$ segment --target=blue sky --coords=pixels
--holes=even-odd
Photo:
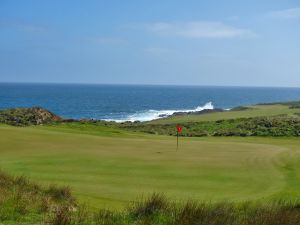
[[[196,0],[111,0],[85,1],[67,0],[63,1],[53,0],[0,0],[0,82],[40,82],[63,83],[99,83],[122,84],[163,84],[208,85],[257,86],[300,86],[300,0],[219,0],[202,1]]]

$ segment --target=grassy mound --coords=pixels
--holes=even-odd
[[[34,107],[32,108],[19,108],[3,110],[0,111],[0,123],[3,123],[16,126],[20,126],[37,125],[56,121],[60,121],[63,119],[58,116],[47,110],[39,107]]]

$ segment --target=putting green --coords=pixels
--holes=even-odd
[[[226,200],[235,201],[280,197],[300,197],[299,190],[300,159],[299,152],[300,140],[296,138],[285,139],[255,138],[181,138],[179,151],[176,151],[176,138],[170,137],[145,135],[137,134],[136,136],[129,134],[117,136],[83,134],[53,127],[32,127],[22,128],[6,126],[0,126],[0,168],[8,172],[16,174],[23,174],[46,185],[54,183],[67,185],[71,186],[78,199],[99,207],[122,207],[129,201],[139,196],[148,194],[155,191],[164,193],[171,198],[181,200],[185,199],[220,201]]]

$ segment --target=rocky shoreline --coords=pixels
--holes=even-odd
[[[218,112],[224,112],[225,110],[218,108],[214,109],[205,109],[200,111],[184,112],[176,112],[171,115],[167,116],[169,117],[178,116],[193,115],[199,115],[211,113]]]

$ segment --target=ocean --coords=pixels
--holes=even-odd
[[[190,111],[197,111],[216,108],[229,109],[237,106],[284,101],[300,101],[300,88],[275,88],[253,87],[227,87],[193,86],[163,86],[141,85],[99,85],[77,84],[28,84],[6,83],[0,83],[0,109],[19,107],[29,107],[38,106],[43,107],[64,118],[83,119],[98,119],[121,122],[124,121],[147,121],[159,118],[160,114],[169,115],[175,112]]]

